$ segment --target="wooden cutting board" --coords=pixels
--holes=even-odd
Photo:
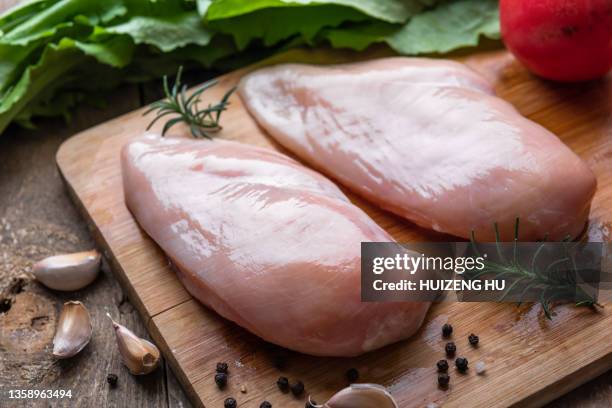
[[[556,307],[557,316],[550,322],[544,318],[538,305],[520,311],[511,304],[473,303],[436,305],[430,311],[422,328],[413,338],[357,358],[317,358],[284,351],[266,343],[200,305],[182,287],[160,249],[140,229],[126,208],[123,199],[119,151],[128,140],[140,136],[151,118],[143,117],[140,109],[80,133],[64,143],[57,155],[58,166],[74,199],[90,222],[96,237],[128,295],[146,322],[152,336],[195,404],[222,408],[225,397],[234,396],[241,407],[257,407],[265,399],[282,408],[303,407],[308,394],[321,403],[346,384],[345,371],[353,366],[359,370],[361,382],[379,383],[388,387],[402,407],[423,407],[432,402],[448,407],[540,406],[612,367],[612,304],[598,312],[570,306]],[[591,166],[598,178],[598,191],[594,199],[587,233],[591,241],[609,240],[612,228],[612,77],[580,85],[557,85],[534,78],[503,50],[460,58],[493,82],[499,95],[514,104],[522,113],[556,133]],[[234,95],[231,107],[224,115],[221,137],[283,151],[256,124],[243,107],[239,98]],[[450,390],[438,390],[435,362],[444,357],[441,325],[452,322],[459,356],[466,356],[473,367],[462,376],[452,369]],[[453,239],[414,226],[351,196],[367,212],[399,241],[432,241]],[[277,61],[341,62],[364,58],[364,54],[297,50],[280,57]],[[280,375],[302,380],[306,386],[306,394],[299,399],[279,391],[274,383]],[[245,73],[247,69],[224,75],[208,95],[215,101]],[[228,388],[219,391],[213,380],[216,362],[229,362],[231,373]],[[472,332],[480,335],[481,343],[477,350],[468,345],[467,336]],[[475,375],[473,364],[483,360],[487,366],[486,376]],[[188,135],[185,128],[174,131],[179,135]],[[285,367],[277,368],[279,356]],[[240,392],[241,384],[246,386],[247,393]]]

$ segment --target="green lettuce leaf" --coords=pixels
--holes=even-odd
[[[129,36],[111,36],[106,41],[98,42],[87,42],[73,41],[74,46],[80,50],[86,55],[94,58],[100,63],[119,68],[126,66],[131,62],[134,49],[134,44]],[[73,40],[65,40],[67,42]]]
[[[362,50],[375,43],[385,42],[398,53],[405,55],[444,53],[460,48],[478,45],[480,37],[484,36],[491,39],[500,39],[500,32],[498,14],[498,2],[494,0],[448,0],[439,4],[435,7],[415,16],[404,25],[391,24],[379,21],[375,21],[336,29],[328,29],[321,32],[321,37],[326,38],[333,47]]]
[[[478,45],[481,35],[495,40],[500,38],[498,0],[453,0],[444,2],[433,9],[418,15],[413,18],[399,30],[384,40],[396,51],[402,54],[409,55],[429,53],[445,53],[459,48]]]
[[[0,99],[4,92],[13,82],[16,78],[26,67],[30,55],[36,51],[36,44],[31,44],[27,46],[17,46],[4,44],[0,43]]]
[[[317,6],[304,7],[298,12],[293,8],[273,8],[259,10],[242,16],[219,20],[209,21],[208,25],[211,29],[232,35],[238,49],[243,50],[255,39],[260,39],[266,47],[274,46],[282,40],[298,35],[307,43],[311,43],[322,27],[335,26],[347,21],[362,21],[369,18],[367,16],[354,9],[331,5]],[[277,24],[280,20],[284,24]]]
[[[251,13],[263,9],[292,9],[296,7],[301,8],[305,6],[335,5],[351,8],[373,18],[389,22],[401,23],[421,11],[423,4],[420,0],[251,0],[247,1],[241,0],[200,0],[198,5],[201,13],[206,11],[206,18],[210,21],[220,19],[225,19]],[[295,13],[300,13],[304,10],[291,10]],[[324,17],[320,14],[317,18]]]
[[[129,38],[125,36],[110,37],[106,42],[91,44],[78,42],[71,39],[63,39],[57,44],[48,44],[39,61],[35,64],[28,67],[14,87],[10,88],[3,96],[0,103],[0,132],[33,101],[51,87],[58,88],[70,78],[69,72],[76,66],[83,63],[90,57],[101,63],[116,67],[123,67],[129,62],[133,48],[133,44]],[[89,78],[90,82],[95,82],[97,78]]]
[[[23,1],[8,10],[2,15],[0,15],[0,32],[7,32],[20,25],[26,22],[37,14],[50,7],[56,0],[35,0],[31,1]]]
[[[134,16],[127,21],[120,24],[105,28],[108,33],[112,33],[129,35],[136,44],[147,44],[155,46],[165,53],[190,44],[205,46],[210,42],[212,35],[204,26],[200,17],[197,13],[189,12],[181,12],[180,14],[165,16]]]
[[[274,46],[283,40],[299,37],[299,41],[311,45],[322,29],[339,26],[344,23],[370,21],[377,19],[387,22],[401,23],[422,11],[425,5],[433,4],[436,0],[255,0],[251,1],[237,0],[198,0],[198,11],[204,16],[211,29],[232,35],[239,50],[244,50],[253,40],[260,39],[266,47]]]
[[[80,17],[79,23],[88,22],[93,26],[99,23],[105,23],[118,16],[125,14],[127,10],[120,0],[106,0],[102,1],[94,0],[62,0],[47,4],[49,7],[32,14],[29,18],[9,31],[3,29],[4,35],[0,38],[0,42],[7,44],[18,45],[26,45],[33,41],[52,36],[56,33],[58,29],[73,26],[75,18]]]
[[[350,48],[359,51],[363,50],[375,43],[384,42],[401,28],[401,25],[394,24],[378,21],[373,21],[348,27],[335,29],[327,29],[322,32],[320,37],[325,38],[329,41],[334,48]]]
[[[57,45],[51,44],[46,47],[39,61],[35,64],[28,67],[16,84],[5,93],[0,101],[0,132],[2,132],[8,125],[30,101],[40,94],[50,85],[73,67],[84,59],[85,55],[76,48],[73,40],[60,41]]]

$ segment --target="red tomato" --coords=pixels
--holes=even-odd
[[[548,79],[560,81],[580,81],[598,78],[606,74],[612,67],[612,0],[500,0],[500,18],[503,39],[508,49],[529,69],[536,74]]]

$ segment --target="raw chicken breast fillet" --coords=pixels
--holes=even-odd
[[[226,141],[164,139],[150,135],[127,144],[122,151],[122,168],[126,204],[140,225],[159,245],[172,261],[182,282],[192,295],[221,315],[266,340],[288,348],[313,355],[344,356],[358,355],[412,335],[421,325],[430,303],[361,303],[360,298],[360,243],[366,241],[392,241],[391,237],[360,209],[351,203],[335,185],[323,176],[274,151]]]
[[[513,239],[516,216],[520,218],[520,239],[525,240],[541,239],[546,235],[555,240],[579,235],[586,223],[596,182],[591,170],[551,132],[520,115],[512,105],[496,97],[485,79],[465,66],[452,61],[412,58],[390,58],[366,62],[326,67],[294,64],[281,65],[256,71],[243,78],[239,90],[244,103],[260,125],[277,141],[307,162],[378,205],[424,227],[467,238],[473,230],[478,240],[494,240],[494,223],[498,223],[502,240]]]

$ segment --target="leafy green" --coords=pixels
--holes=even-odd
[[[134,16],[127,21],[117,25],[109,27],[105,30],[110,33],[130,35],[136,44],[149,44],[155,46],[164,52],[168,52],[180,47],[192,44],[203,46],[207,45],[210,41],[212,36],[210,32],[204,28],[200,16],[192,12],[182,12],[182,13],[165,17]]]
[[[0,32],[7,32],[22,24],[32,17],[50,7],[55,2],[52,0],[37,0],[33,1],[25,1],[20,3],[0,16]]]
[[[369,22],[348,28],[332,29],[324,31],[323,36],[328,39],[333,47],[362,50],[374,43],[385,42],[400,54],[409,55],[437,53],[444,53],[460,48],[478,45],[481,35],[491,39],[499,39],[499,31],[498,8],[496,0],[447,0],[436,7],[417,15],[404,25],[396,25],[378,21]]]
[[[461,47],[477,45],[480,37],[499,38],[496,0],[138,0],[29,0],[0,15],[0,133],[12,120],[29,127],[36,116],[69,116],[69,111],[82,102],[100,104],[105,92],[126,82],[140,82],[175,72],[178,66],[183,65],[187,68],[200,66],[227,69],[238,67],[291,48],[329,43],[334,47],[362,50],[375,43],[385,43],[400,54],[442,53]]]
[[[115,37],[111,37],[106,41],[91,43],[76,41],[74,41],[74,45],[86,55],[93,57],[99,62],[105,64],[118,68],[126,66],[131,60],[134,48],[134,45],[128,36],[117,36]]]
[[[354,9],[370,17],[384,21],[396,23],[402,23],[422,10],[423,3],[418,0],[292,0],[219,0],[209,1],[200,1],[201,9],[207,11],[207,17],[209,21],[239,16],[263,9],[289,9],[293,12],[301,13],[309,6],[331,5],[342,6]]]
[[[34,44],[27,46],[14,46],[0,43],[0,96],[13,82],[20,72],[24,69],[22,66],[26,62],[28,58],[36,49],[36,45]]]
[[[94,0],[62,0],[56,2],[43,10],[32,14],[28,19],[7,32],[0,38],[0,42],[8,44],[19,45],[26,45],[32,41],[51,36],[55,34],[58,29],[68,27],[74,24],[77,16],[80,18],[79,22],[87,21],[92,25],[107,22],[118,16],[126,13],[126,9],[120,0],[106,0],[102,1]]]
[[[312,44],[315,37],[321,30],[330,27],[335,27],[347,22],[380,21],[395,23],[402,23],[423,10],[424,6],[432,4],[435,0],[424,1],[414,0],[295,0],[256,0],[252,1],[236,0],[201,0],[199,3],[200,11],[205,13],[210,28],[233,35],[239,50],[245,49],[253,39],[261,39],[266,47],[270,47],[283,40],[299,35],[304,43]]]
[[[499,39],[498,0],[451,0],[443,3],[433,9],[416,16],[397,32],[386,38],[386,42],[397,52],[408,55],[426,53],[444,53],[458,48],[477,45],[481,35],[495,39]]]
[[[59,80],[62,74],[66,73],[85,56],[78,51],[73,40],[63,40],[57,45],[51,44],[45,49],[39,61],[26,69],[23,75],[16,84],[3,95],[0,105],[0,132],[4,129],[14,117],[18,115],[25,106],[48,86],[52,85],[55,80]]]
[[[402,26],[379,21],[368,21],[368,22],[350,27],[335,29],[327,29],[322,32],[321,36],[329,40],[332,46],[336,48],[350,48],[359,51],[361,51],[373,44],[383,42],[399,30]]]
[[[295,13],[294,8],[273,8],[259,10],[239,17],[235,17],[222,20],[209,21],[208,26],[217,31],[232,35],[239,50],[245,50],[253,39],[261,39],[266,47],[272,46],[287,38],[297,35],[301,37],[305,43],[311,43],[322,27],[335,26],[347,21],[363,21],[368,17],[354,9],[349,9],[333,5],[302,7],[299,13]],[[280,21],[291,23],[289,24],[276,24]]]

